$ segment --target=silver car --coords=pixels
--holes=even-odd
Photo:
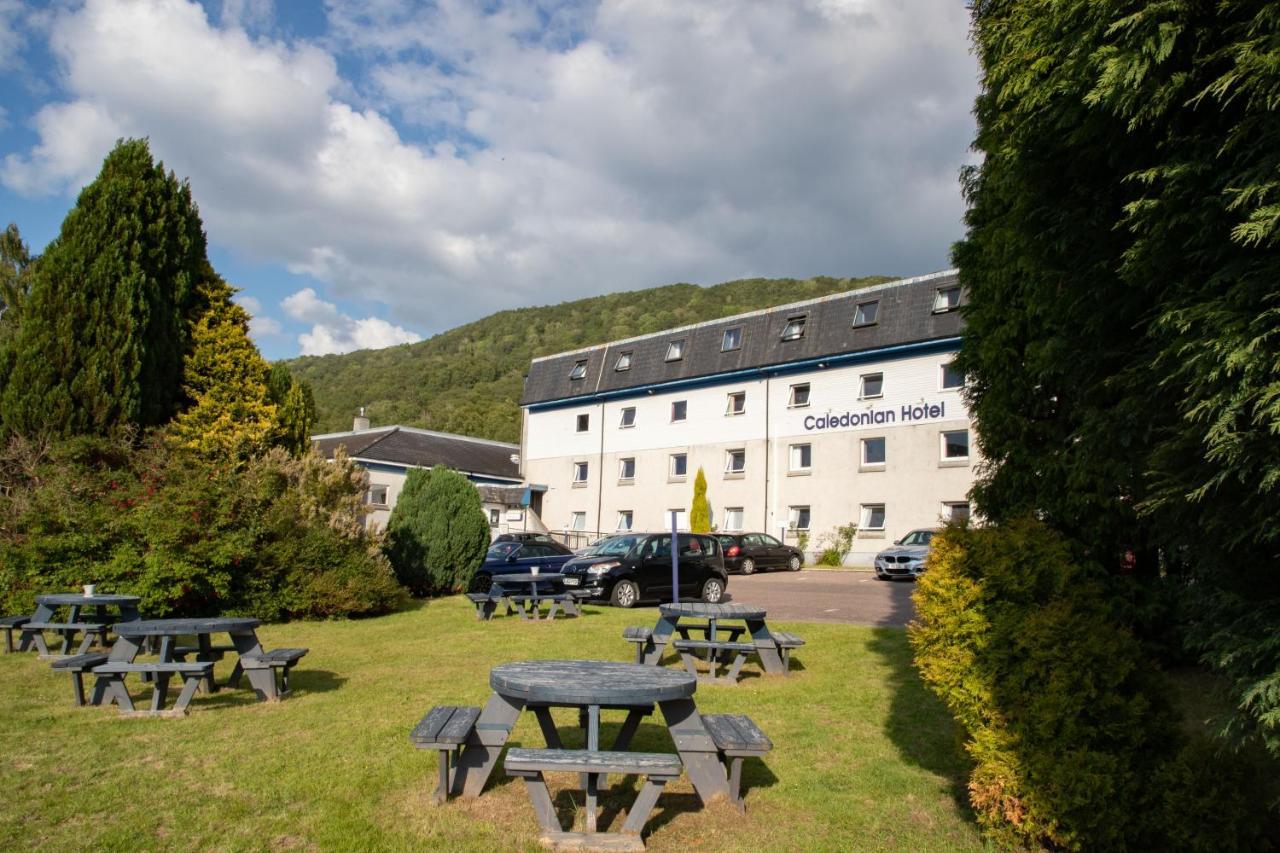
[[[924,572],[932,538],[939,531],[932,529],[918,529],[910,532],[895,542],[893,547],[885,549],[877,554],[873,562],[878,579],[909,578],[914,579]]]

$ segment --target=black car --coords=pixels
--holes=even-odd
[[[504,540],[500,538],[490,546],[482,566],[478,568],[472,580],[470,592],[487,592],[492,583],[492,575],[505,574],[530,573],[536,565],[541,573],[557,573],[563,564],[574,556],[574,552],[565,546],[549,538],[533,540]]]
[[[786,545],[770,535],[762,533],[743,533],[739,534],[721,534],[717,536],[724,550],[724,561],[726,569],[731,572],[736,571],[748,576],[758,570],[777,569],[800,570],[804,563],[804,554],[800,549]]]
[[[615,606],[630,607],[642,601],[672,601],[671,533],[629,533],[611,536],[594,544],[584,553],[567,562],[561,569],[565,591],[579,590],[578,597],[608,601]],[[678,533],[679,597],[714,603],[722,600],[728,582],[720,542],[712,535]]]

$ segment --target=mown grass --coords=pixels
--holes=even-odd
[[[546,624],[503,618],[479,624],[465,599],[447,597],[374,620],[265,626],[258,633],[267,647],[308,646],[311,652],[294,674],[294,694],[281,704],[258,704],[247,689],[196,697],[185,719],[123,719],[112,709],[72,707],[70,680],[30,654],[0,656],[0,787],[6,792],[0,814],[0,841],[6,849],[436,849],[465,850],[538,849],[536,823],[523,784],[497,771],[480,799],[434,805],[435,752],[414,750],[406,735],[434,703],[484,704],[491,665],[528,658],[630,659],[632,647],[620,638],[624,624],[652,624],[657,612],[588,608],[585,617]],[[667,788],[650,822],[649,849],[764,850],[961,850],[984,846],[960,801],[966,767],[949,716],[914,677],[903,631],[828,624],[779,623],[809,641],[795,656],[799,671],[790,678],[752,676],[736,687],[700,686],[695,697],[702,712],[748,713],[770,736],[776,747],[763,763],[749,759],[744,771],[749,808],[744,816],[722,801],[702,809],[685,779]],[[645,722],[632,748],[672,751],[661,722]],[[567,790],[576,780],[561,776],[550,781],[565,817],[581,796]],[[511,742],[543,746],[533,716],[523,715]],[[616,778],[605,807],[626,809],[636,785]],[[576,744],[575,713],[556,712]],[[133,683],[134,701],[146,701],[149,691]],[[605,741],[621,719],[606,716]]]

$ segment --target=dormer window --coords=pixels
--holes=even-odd
[[[665,359],[666,362],[671,362],[678,361],[683,359],[686,342],[686,339],[677,339],[669,342],[667,353]]]
[[[732,327],[734,328],[725,329],[723,334],[721,352],[740,350],[742,341],[742,327]]]
[[[586,374],[588,364],[587,360],[579,360],[574,365],[570,373],[569,378],[572,380],[579,380],[584,378]]]
[[[854,328],[873,325],[877,323],[879,300],[861,303],[856,306],[853,322]]]
[[[799,315],[788,318],[787,322],[782,332],[781,337],[781,341],[788,341],[800,339],[804,336],[807,315]]]
[[[933,313],[942,313],[951,311],[957,309],[960,304],[961,288],[957,285],[941,288],[937,291],[933,307]]]
[[[620,372],[626,371],[631,368],[633,352],[628,351],[620,354],[615,364],[615,371]]]

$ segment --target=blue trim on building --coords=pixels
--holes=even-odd
[[[645,395],[649,393],[687,390],[723,384],[749,378],[784,375],[812,371],[820,365],[831,367],[900,358],[933,353],[958,350],[961,338],[957,336],[929,341],[898,345],[779,364],[657,383],[650,383],[623,389],[596,392],[568,398],[524,405],[531,412],[578,406]]]

